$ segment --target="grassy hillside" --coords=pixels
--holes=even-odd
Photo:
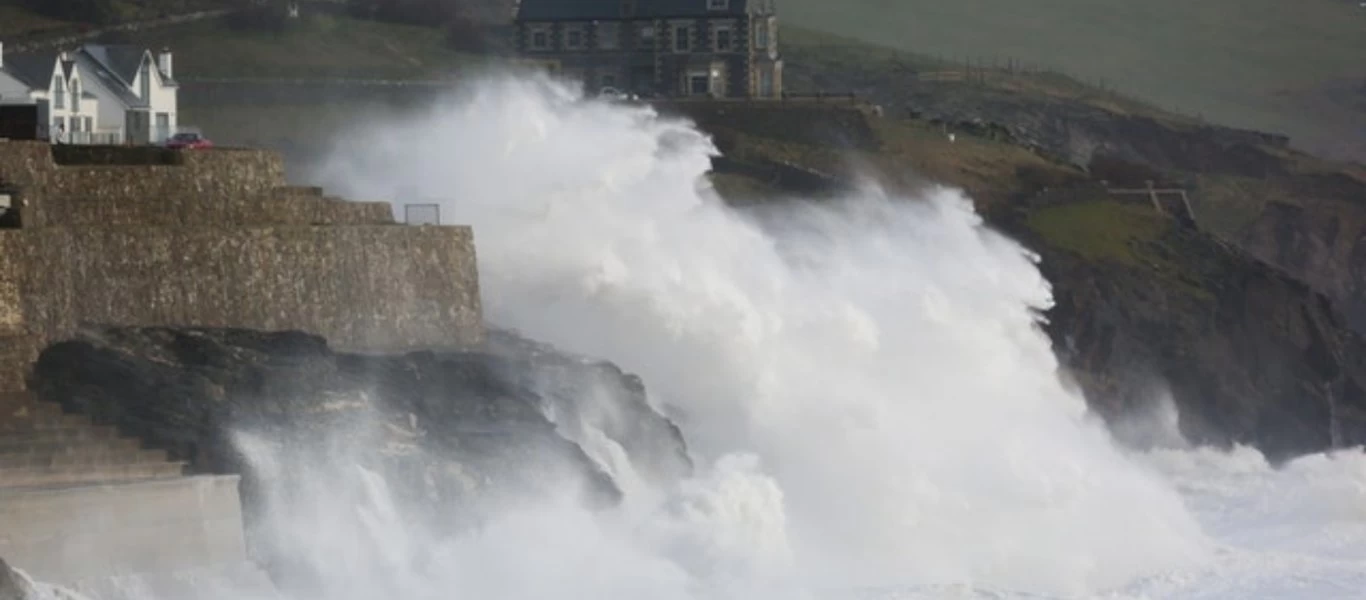
[[[784,0],[782,10],[788,24],[823,29],[878,44],[961,60],[965,57],[1001,62],[1010,59],[1056,67],[1086,80],[1103,79],[1121,91],[1188,113],[1199,113],[1216,122],[1286,131],[1296,136],[1329,141],[1345,127],[1366,122],[1366,115],[1340,106],[1336,111],[1304,111],[1287,102],[1282,92],[1301,92],[1338,79],[1366,79],[1366,11],[1342,0],[1037,0],[1025,3],[1014,0],[902,0],[894,3],[883,0]]]
[[[328,15],[312,15],[299,20],[283,31],[257,31],[233,27],[224,20],[205,21],[139,33],[134,39],[147,45],[172,47],[177,53],[177,71],[188,77],[331,77],[421,78],[446,76],[454,68],[468,61],[470,56],[449,50],[443,29],[373,22]]]
[[[36,0],[0,0],[0,36],[8,37],[76,27],[94,25],[86,19],[67,20],[43,15],[29,8]],[[108,5],[111,10],[106,16],[113,22],[133,21],[192,11],[221,8],[233,5],[232,0],[111,0]],[[43,0],[58,5],[72,0]]]

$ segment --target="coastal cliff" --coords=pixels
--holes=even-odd
[[[1164,395],[1174,400],[1183,434],[1192,442],[1253,445],[1275,460],[1366,441],[1366,348],[1353,324],[1352,281],[1361,276],[1348,265],[1359,236],[1347,231],[1328,244],[1330,223],[1349,229],[1353,223],[1266,203],[1259,209],[1253,194],[1211,199],[1207,181],[1237,176],[1253,185],[1278,182],[1303,197],[1316,191],[1302,171],[1310,159],[1283,149],[1278,137],[1219,128],[1174,126],[1149,117],[1055,103],[1035,111],[1023,110],[1003,124],[957,112],[911,119],[864,113],[876,145],[836,148],[739,119],[711,123],[729,149],[742,156],[801,165],[847,180],[872,174],[885,186],[914,198],[927,182],[960,187],[970,195],[988,222],[1040,254],[1040,268],[1052,284],[1056,305],[1045,314],[1045,327],[1066,370],[1085,392],[1092,409],[1115,426],[1151,411]],[[748,206],[756,188],[781,187],[790,192],[826,192],[775,179],[758,180],[739,170],[717,175],[718,190]],[[1116,187],[1141,187],[1147,179],[1188,190],[1195,218],[1178,209],[1181,199],[1165,199],[1162,213],[1146,197],[1113,192]],[[1230,240],[1228,224],[1249,213],[1240,243]],[[1350,188],[1349,172],[1312,175]],[[1259,215],[1276,212],[1291,213],[1278,220]],[[1294,220],[1319,222],[1320,227],[1301,227]],[[889,115],[901,105],[882,108]]]
[[[691,474],[692,466],[679,429],[652,408],[640,380],[609,363],[566,354],[505,331],[491,331],[486,342],[469,350],[383,355],[336,353],[321,337],[295,332],[262,332],[234,329],[107,328],[89,330],[45,349],[36,364],[29,384],[38,395],[143,439],[148,446],[165,450],[200,473],[242,473],[243,506],[249,529],[262,526],[264,495],[308,484],[299,467],[324,472],[340,457],[386,474],[397,500],[428,529],[471,526],[510,498],[561,496],[570,488],[589,506],[614,506],[622,492],[600,455],[603,442],[621,447],[636,477],[665,486]],[[279,474],[262,465],[274,459],[288,468]],[[265,562],[278,567],[286,552]],[[254,545],[269,557],[269,542]],[[254,440],[264,440],[272,448],[258,448]]]

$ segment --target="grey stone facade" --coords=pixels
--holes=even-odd
[[[553,0],[523,0],[517,15],[514,42],[520,57],[544,63],[562,74],[581,81],[590,92],[609,87],[645,95],[668,97],[774,98],[782,96],[782,60],[778,50],[778,22],[773,0],[590,0],[572,3]]]

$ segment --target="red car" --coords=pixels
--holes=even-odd
[[[198,133],[186,132],[176,134],[166,141],[166,147],[172,149],[205,149],[214,147],[212,142]]]

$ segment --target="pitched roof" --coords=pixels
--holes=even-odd
[[[54,51],[30,54],[10,54],[5,56],[3,70],[17,80],[33,89],[42,90],[48,90],[57,64],[57,55]]]
[[[703,17],[723,15],[746,15],[748,0],[730,0],[726,10],[708,10],[708,0],[634,0],[635,10],[631,17],[623,17],[623,0],[521,0],[517,20],[613,20],[625,18],[648,18]]]
[[[126,45],[108,45],[88,44],[81,47],[81,51],[89,56],[100,66],[107,70],[121,81],[125,87],[131,86],[136,77],[147,50],[139,47]]]
[[[114,73],[95,60],[90,54],[83,52],[75,53],[76,61],[84,72],[84,78],[88,83],[93,77],[113,94],[125,106],[131,108],[146,106],[144,101],[133,93],[131,87]]]

